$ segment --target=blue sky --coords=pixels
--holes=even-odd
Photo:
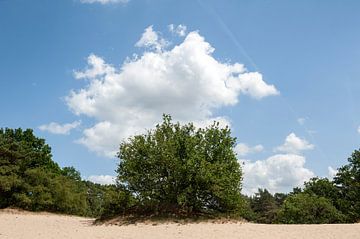
[[[286,191],[313,175],[328,176],[330,166],[334,169],[346,163],[346,159],[359,145],[360,108],[356,105],[360,100],[360,27],[360,3],[356,1],[203,1],[141,1],[88,3],[77,0],[49,1],[0,0],[0,87],[1,127],[32,128],[52,146],[54,159],[62,166],[73,165],[87,178],[106,181],[115,173],[117,159],[108,157],[113,151],[105,146],[109,141],[116,145],[121,138],[149,127],[161,119],[161,113],[171,113],[180,121],[196,121],[201,125],[215,118],[231,125],[233,134],[238,140],[239,160],[245,162],[245,193],[251,193],[257,187],[267,187],[274,191]],[[225,82],[229,85],[223,90],[216,86]],[[193,58],[198,60],[194,65],[190,64]],[[84,99],[81,90],[89,97]],[[242,63],[246,69],[239,69]]]

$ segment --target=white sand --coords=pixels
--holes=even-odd
[[[142,238],[151,239],[174,238],[182,238],[186,239],[195,238],[213,239],[218,238],[251,238],[255,239],[260,238],[276,238],[280,239],[299,238],[332,238],[336,239],[343,238],[349,239],[354,238],[360,238],[360,224],[320,225],[268,225],[245,223],[229,223],[225,224],[205,223],[180,225],[172,223],[168,224],[151,225],[142,224],[123,226],[96,226],[92,225],[93,219],[77,217],[56,215],[44,213],[38,214],[4,210],[0,211],[0,239],[15,239],[24,238],[29,239],[33,238],[40,239],[67,239],[71,238],[82,239],[90,239],[94,238],[109,239],[133,239]]]

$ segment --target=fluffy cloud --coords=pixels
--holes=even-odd
[[[360,125],[357,129],[357,131],[360,135]]]
[[[250,195],[256,192],[258,188],[267,188],[271,193],[280,192],[289,192],[294,186],[302,186],[304,181],[306,181],[315,176],[313,172],[304,167],[305,163],[305,157],[293,154],[278,154],[265,159],[267,160],[249,161],[244,161],[243,169],[244,173],[243,189],[243,193]]]
[[[305,167],[306,160],[305,156],[299,155],[302,151],[312,149],[315,147],[305,140],[297,137],[293,132],[286,137],[284,144],[276,148],[274,152],[282,152],[282,154],[276,154],[264,160],[250,161],[252,160],[243,160],[239,159],[243,164],[244,179],[243,186],[243,193],[250,195],[257,192],[258,188],[267,188],[271,193],[280,192],[288,192],[292,190],[292,188],[302,186],[304,182],[315,176],[313,172]],[[247,153],[248,147],[244,147],[241,143],[239,148],[244,154]],[[333,168],[329,167],[329,172]]]
[[[264,147],[261,145],[256,145],[252,147],[247,145],[248,144],[240,143],[236,145],[235,149],[234,149],[238,156],[245,156],[251,153],[255,153],[263,151]]]
[[[115,184],[116,177],[115,176],[107,175],[92,175],[88,177],[88,180],[94,183],[103,184],[101,185],[106,185]]]
[[[181,24],[177,26],[173,25],[175,24],[170,24],[168,27],[170,32],[182,37],[186,35],[187,28],[186,26]]]
[[[148,26],[150,27],[146,28],[140,39],[135,45],[135,46],[139,47],[143,47],[151,49],[154,49],[159,52],[163,50],[169,43],[164,39],[160,37],[158,33],[153,30],[153,26]]]
[[[94,3],[106,4],[113,3],[126,3],[130,1],[128,0],[80,0],[81,3],[91,3],[89,4]]]
[[[314,145],[311,144],[304,139],[302,139],[298,137],[293,133],[292,133],[287,136],[283,145],[279,146],[276,148],[275,149],[276,152],[291,153],[297,154],[301,152],[306,150],[310,150],[314,148]]]
[[[42,125],[38,127],[39,129],[43,131],[47,131],[54,134],[61,134],[65,135],[70,133],[71,130],[76,128],[81,125],[81,121],[73,121],[75,122],[64,124],[62,125],[55,122],[50,122],[52,123]]]
[[[128,60],[119,68],[105,62],[100,56],[90,55],[88,59],[88,68],[75,73],[76,79],[86,79],[86,84],[82,89],[72,90],[66,98],[67,105],[76,115],[83,115],[95,119],[96,124],[84,131],[82,138],[78,141],[93,151],[110,157],[114,155],[121,140],[134,134],[143,132],[161,121],[162,113],[171,114],[176,121],[185,122],[193,121],[198,125],[203,126],[216,119],[226,125],[230,121],[224,116],[215,116],[213,112],[224,106],[232,106],[238,104],[238,98],[241,93],[248,95],[256,99],[279,94],[275,87],[264,82],[260,73],[256,72],[248,72],[242,64],[236,63],[232,64],[220,62],[213,57],[214,48],[197,32],[190,32],[181,43],[168,50],[164,50],[161,38],[150,26],[145,31],[143,35],[136,45],[148,47],[151,51],[145,51],[141,56]]]

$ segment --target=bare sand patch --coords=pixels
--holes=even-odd
[[[99,238],[104,239],[138,239],[142,238],[153,239],[160,239],[171,238],[181,239],[198,238],[209,239],[226,238],[230,239],[235,238],[251,238],[255,239],[264,238],[277,238],[281,239],[298,238],[340,238],[353,239],[360,238],[360,224],[308,225],[267,225],[238,222],[218,223],[191,223],[187,224],[171,223],[152,224],[144,223],[132,224],[124,226],[108,225],[93,225],[94,219],[45,213],[31,213],[22,211],[10,210],[0,210],[0,239],[24,239],[22,238],[50,239],[70,238],[83,239]]]

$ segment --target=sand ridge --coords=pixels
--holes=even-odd
[[[264,238],[276,238],[283,239],[296,238],[340,238],[353,239],[360,238],[360,224],[308,225],[270,225],[247,223],[202,223],[179,224],[175,223],[164,223],[155,225],[140,223],[123,226],[109,225],[93,225],[94,219],[90,218],[51,214],[52,213],[32,213],[13,210],[0,210],[0,239],[11,239],[58,239],[62,238],[87,239],[95,238],[108,239],[138,239],[142,238],[155,239],[175,238],[173,239],[198,238],[202,239],[233,238],[251,238],[255,239]]]

